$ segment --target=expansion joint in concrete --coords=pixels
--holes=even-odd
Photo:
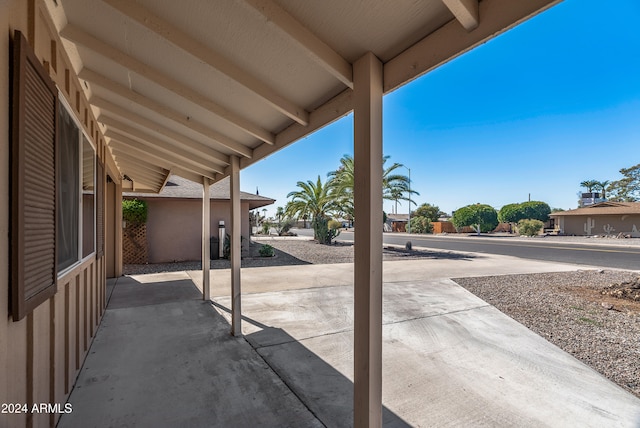
[[[324,427],[327,427],[320,418],[307,404],[304,400],[286,380],[280,374],[258,351],[258,349],[264,348],[266,347],[255,347],[249,340],[243,339],[248,343],[257,355],[264,363],[280,380],[298,400],[307,411],[312,414],[315,419]],[[277,345],[283,344],[282,342]],[[268,346],[274,346],[273,344]],[[291,343],[289,342],[283,342],[286,343]]]
[[[452,311],[434,314],[421,316],[394,321],[383,323],[383,325],[390,325],[399,324],[412,321],[423,319],[438,317],[454,314],[467,312],[489,307],[493,305],[487,304],[485,305],[481,305],[463,309],[459,310]]]

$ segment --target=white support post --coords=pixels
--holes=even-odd
[[[202,206],[203,210],[202,223],[202,253],[203,295],[203,300],[210,300],[210,205],[211,207],[210,198],[210,179],[206,177],[203,177],[203,189]]]
[[[354,427],[382,427],[382,234],[383,230],[382,181],[382,119],[383,65],[370,51],[354,64],[354,147],[355,181],[354,197],[357,226],[355,231],[354,284]]]
[[[242,336],[241,319],[241,277],[240,273],[241,265],[241,214],[240,191],[240,176],[239,171],[240,159],[236,156],[231,156],[230,188],[231,208],[231,288],[232,324],[230,333],[234,336]]]

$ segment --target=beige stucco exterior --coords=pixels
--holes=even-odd
[[[572,210],[552,213],[550,217],[555,220],[555,226],[558,233],[568,235],[583,235],[587,236],[596,235],[620,235],[632,237],[640,237],[640,202],[625,202],[605,201],[592,205]]]
[[[148,198],[147,202],[148,206],[147,237],[150,263],[157,263],[177,261],[201,260],[202,206],[202,201],[191,199],[174,199]],[[225,221],[226,232],[230,234],[231,221],[230,206],[229,202],[212,201],[210,226],[211,236],[218,236],[218,229],[219,221]],[[248,242],[250,236],[249,221],[249,203],[244,201],[241,205],[242,217],[242,235],[244,243]]]
[[[561,232],[566,235],[617,235],[621,233],[633,237],[640,237],[640,214],[630,215],[595,215],[573,216],[559,216],[557,226]]]

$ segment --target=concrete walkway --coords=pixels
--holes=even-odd
[[[267,427],[352,426],[353,311],[352,265],[310,265],[289,267],[243,269],[243,340],[228,336],[228,271],[212,271],[214,305],[203,302],[194,284],[201,284],[201,272],[142,275],[118,280],[102,325],[70,399],[74,413],[63,416],[60,427],[93,426],[263,426]],[[477,255],[461,260],[418,260],[385,262],[383,333],[383,397],[385,426],[526,426],[637,427],[640,423],[640,400],[448,279],[467,276],[576,270],[575,266],[539,262],[499,256]]]

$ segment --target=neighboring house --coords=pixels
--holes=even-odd
[[[123,192],[123,197],[130,199],[136,198],[148,202],[148,217],[146,228],[148,251],[148,263],[157,263],[201,259],[202,219],[202,202],[203,190],[202,185],[172,174],[160,194]],[[217,237],[219,222],[223,220],[228,231],[231,226],[230,221],[231,217],[230,210],[229,177],[210,186],[211,212],[211,236]],[[248,243],[250,234],[249,211],[254,209],[273,204],[276,200],[263,196],[240,192],[243,246]]]
[[[387,214],[387,225],[389,225],[392,232],[406,232],[406,227],[408,222],[409,216],[408,214],[399,214],[395,213],[393,214]]]
[[[556,220],[556,228],[561,234],[570,235],[616,235],[621,234],[633,237],[640,237],[640,202],[618,202],[607,201],[572,210],[551,213],[550,217]]]

